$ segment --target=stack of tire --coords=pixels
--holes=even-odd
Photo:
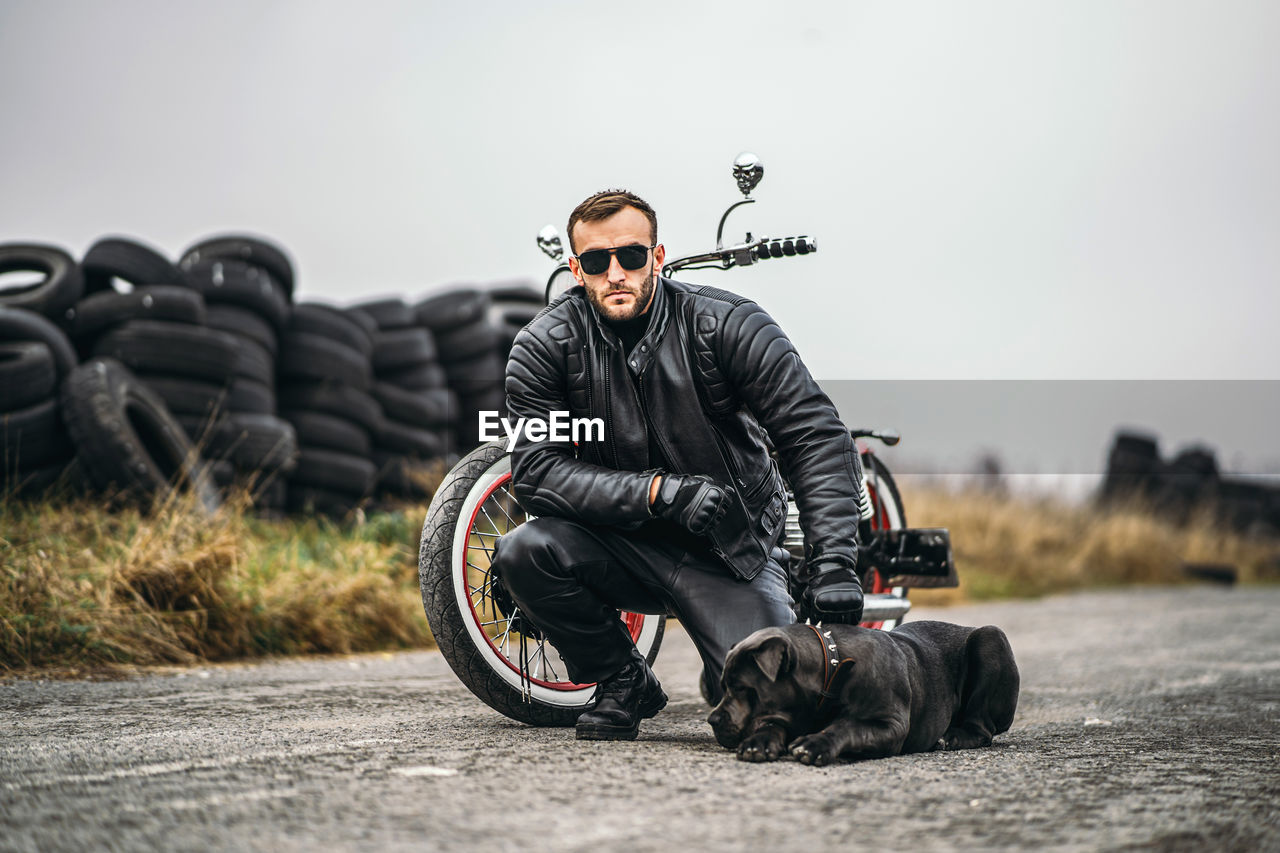
[[[1108,455],[1107,470],[1099,497],[1103,503],[1122,501],[1136,498],[1144,501],[1158,513],[1178,523],[1185,522],[1200,507],[1210,506],[1223,523],[1237,531],[1280,535],[1280,488],[1241,478],[1225,477],[1220,473],[1215,452],[1199,444],[1183,449],[1166,462],[1161,458],[1156,437],[1142,432],[1122,431],[1116,434]]]
[[[452,439],[451,428],[456,409],[456,399],[446,385],[446,376],[438,361],[435,339],[428,329],[418,324],[414,310],[403,299],[393,298],[360,302],[347,309],[354,315],[366,317],[374,323],[372,360],[375,377],[372,394],[383,409],[384,420],[375,438],[373,458],[378,468],[378,490],[380,494],[406,498],[428,498],[443,471],[442,464]]]
[[[489,291],[491,301],[490,316],[491,322],[498,327],[500,334],[499,351],[505,360],[509,355],[515,337],[545,306],[544,292],[528,281],[521,280],[516,282],[496,283]]]
[[[202,441],[208,455],[221,461],[220,484],[239,482],[251,488],[257,508],[273,512],[284,508],[287,495],[286,476],[298,463],[298,444],[293,425],[277,416],[276,365],[280,333],[290,315],[295,279],[292,264],[283,249],[263,239],[244,235],[220,235],[201,240],[185,250],[179,263],[185,285],[203,297],[207,307],[207,327],[231,340],[234,353],[219,406],[196,416],[184,412],[183,426]]]
[[[419,301],[413,308],[417,322],[431,331],[435,337],[440,361],[447,378],[448,386],[458,397],[457,438],[456,452],[461,456],[479,444],[479,415],[483,410],[505,415],[504,379],[506,358],[502,349],[504,333],[491,317],[492,300],[488,292],[472,288],[446,290]]]
[[[372,458],[374,436],[381,431],[383,419],[381,408],[368,392],[372,384],[373,340],[368,330],[346,311],[319,303],[302,303],[294,305],[280,341],[277,369],[279,403],[283,417],[295,426],[299,445],[298,464],[289,481],[287,501],[290,510],[344,517],[373,492],[377,470]]]
[[[87,256],[82,266],[59,248],[37,244],[0,245],[0,273],[27,271],[42,277],[34,284],[0,293],[0,440],[5,456],[6,492],[40,492],[60,479],[71,487],[93,486],[114,496],[149,499],[167,494],[172,482],[193,483],[206,510],[215,508],[219,502],[196,451],[164,402],[126,367],[114,358],[95,357],[80,365],[70,337],[49,319],[56,316],[65,327],[81,332],[81,345],[92,350],[117,327],[124,328],[137,311],[150,311],[155,300],[142,287],[136,297],[120,305],[110,289],[117,254],[109,247]],[[100,292],[81,299],[87,289]]]
[[[73,257],[57,247],[40,244],[0,244],[0,275],[25,272],[36,279],[16,288],[0,290],[0,494],[35,493],[56,482],[65,473],[76,453],[63,422],[58,393],[62,381],[76,366],[78,357],[66,335],[50,318],[61,316],[83,293],[83,278]]]

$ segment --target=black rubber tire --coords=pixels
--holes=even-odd
[[[299,453],[297,465],[291,478],[291,483],[307,487],[325,489],[356,497],[361,497],[371,492],[375,484],[377,469],[369,458],[332,450],[312,448],[302,448]]]
[[[293,424],[300,447],[339,450],[366,457],[370,456],[373,450],[372,437],[367,429],[354,421],[329,413],[301,410],[282,411],[281,416]]]
[[[234,259],[211,258],[192,263],[184,268],[188,284],[203,294],[208,305],[225,304],[236,305],[255,312],[270,323],[277,330],[283,328],[289,314],[288,291],[265,268]]]
[[[464,615],[454,594],[453,556],[455,534],[462,508],[472,490],[490,470],[506,461],[507,454],[500,442],[492,442],[477,448],[462,458],[446,476],[431,501],[421,535],[419,555],[419,573],[424,609],[434,638],[443,656],[457,675],[474,694],[488,705],[511,719],[538,726],[572,726],[584,708],[555,706],[537,699],[526,701],[520,690],[502,678],[493,668],[471,638],[464,618],[474,618],[469,611]],[[665,624],[660,617],[653,617],[659,619],[655,636],[646,655],[651,664],[661,648]]]
[[[263,238],[240,234],[228,234],[210,237],[194,244],[185,250],[180,261],[180,266],[185,269],[207,259],[232,259],[248,263],[263,268],[279,282],[286,294],[291,296],[295,289],[295,271],[287,252],[277,244]]]
[[[137,288],[127,293],[110,290],[95,293],[81,300],[65,313],[67,330],[72,338],[78,341],[96,336],[109,328],[134,320],[144,319],[204,325],[207,317],[203,297],[189,288],[170,285],[156,285]]]
[[[517,330],[521,329],[536,318],[541,309],[526,308],[522,306],[517,307],[507,307],[502,309],[498,318],[503,325],[514,326]]]
[[[68,460],[76,453],[64,425],[57,398],[50,398],[24,408],[0,413],[0,463],[2,472],[29,472]]]
[[[261,516],[274,517],[287,506],[288,496],[288,483],[285,477],[276,476],[266,478],[255,486],[252,494],[255,511]]]
[[[387,419],[382,428],[374,438],[375,446],[379,449],[397,454],[424,459],[435,458],[444,455],[445,443],[437,431],[432,431],[391,419]]]
[[[45,343],[34,341],[0,342],[0,413],[24,408],[53,396],[57,385],[57,371],[51,350]]]
[[[535,306],[535,312],[545,306],[544,287],[522,280],[514,283],[494,285],[488,292],[493,304],[508,303],[515,303]]]
[[[445,370],[438,362],[431,362],[404,369],[385,372],[378,376],[379,381],[407,390],[426,390],[447,388],[449,380]]]
[[[175,415],[207,418],[227,408],[227,387],[216,383],[184,377],[150,373],[138,373],[138,377],[164,402],[169,410]]]
[[[362,495],[353,495],[343,492],[294,484],[291,482],[288,487],[286,506],[290,513],[307,515],[318,514],[340,519],[350,514],[359,507],[363,499]]]
[[[429,498],[434,492],[433,484],[438,480],[443,462],[442,458],[427,460],[418,460],[399,455],[375,451],[373,460],[379,471],[377,484],[379,491],[416,498]]]
[[[0,290],[0,306],[30,310],[50,318],[59,318],[83,296],[84,282],[80,268],[69,254],[58,247],[44,244],[11,243],[0,245],[0,275],[15,272],[37,272],[45,277],[36,283],[17,289]]]
[[[123,365],[111,359],[95,358],[76,368],[64,383],[60,394],[65,422],[77,449],[77,454],[90,479],[100,490],[117,486],[126,495],[153,498],[167,496],[174,482],[188,484],[196,490],[201,505],[211,513],[221,502],[202,462],[183,428],[157,395]]]
[[[494,387],[502,387],[505,383],[506,361],[496,350],[471,360],[448,363],[443,365],[448,378],[448,384],[461,396],[473,395]]]
[[[86,496],[92,492],[91,484],[85,481],[83,471],[76,457],[57,462],[48,466],[27,472],[0,472],[0,499],[19,499],[47,501],[56,496]]]
[[[1152,496],[1158,489],[1165,468],[1160,458],[1157,441],[1154,437],[1146,434],[1121,431],[1116,434],[1108,456],[1107,469],[1102,488],[1102,499],[1123,499],[1136,495]]]
[[[174,417],[183,428],[185,432],[202,456],[210,457],[209,445],[217,431],[225,414],[221,411],[212,416],[174,412]]]
[[[449,364],[475,360],[489,354],[498,352],[502,337],[501,331],[486,319],[457,328],[437,333],[437,346],[439,353],[439,359],[449,370]]]
[[[371,393],[381,406],[388,418],[423,428],[441,428],[457,421],[459,407],[457,395],[448,389],[442,388],[417,391],[407,390],[385,382],[374,383]]]
[[[208,462],[208,470],[211,478],[220,491],[224,493],[235,485],[236,477],[236,466],[228,459],[215,459]]]
[[[354,303],[348,307],[363,312],[373,318],[380,330],[386,330],[406,328],[417,325],[414,311],[402,298],[382,298]]]
[[[400,370],[427,363],[431,363],[437,361],[437,348],[431,332],[422,327],[413,326],[408,328],[379,331],[374,337],[372,360],[373,370],[378,374]]]
[[[301,410],[322,412],[351,420],[364,428],[372,435],[381,428],[384,417],[381,407],[369,394],[351,387],[332,383],[292,383],[280,387],[277,392],[277,403],[282,410]]]
[[[369,359],[357,350],[337,341],[311,334],[296,332],[287,332],[282,336],[280,352],[277,359],[277,372],[281,378],[293,381],[299,380],[332,381],[365,391],[372,385],[372,371]]]
[[[238,341],[232,334],[200,326],[156,320],[135,320],[113,329],[97,341],[93,349],[93,355],[117,359],[128,367],[139,372],[195,378],[225,384],[233,377],[237,361]]]
[[[236,377],[251,380],[274,389],[275,379],[275,356],[266,348],[252,338],[234,333],[228,332],[237,340],[235,370]]]
[[[25,309],[0,307],[0,341],[34,341],[46,344],[51,351],[60,381],[75,367],[79,360],[72,344],[66,333],[49,319],[38,313]]]
[[[225,407],[228,412],[247,414],[274,415],[277,409],[276,392],[268,385],[249,379],[237,377],[231,384],[228,389]]]
[[[321,303],[301,303],[294,305],[287,327],[290,331],[316,335],[337,341],[355,349],[367,358],[373,358],[373,341],[369,331],[348,312],[336,307]]]
[[[372,338],[379,330],[377,322],[370,314],[358,308],[350,307],[342,309],[349,318],[362,327],[372,342]]]
[[[215,304],[208,306],[206,323],[209,327],[228,332],[250,339],[264,348],[274,357],[278,351],[278,334],[268,321],[256,312],[233,304]]]
[[[507,415],[504,389],[500,386],[492,386],[471,394],[459,394],[459,417],[457,425],[458,434],[464,445],[469,448],[480,444],[479,431],[479,412],[484,411],[498,412],[499,417]]]
[[[428,296],[414,305],[414,312],[418,324],[426,327],[434,333],[444,332],[467,325],[487,316],[490,305],[490,298],[487,293],[473,289],[455,289]]]
[[[219,421],[210,435],[209,450],[212,457],[229,459],[238,470],[271,473],[292,471],[297,464],[299,451],[298,440],[292,423],[271,415],[232,413]]]
[[[160,252],[134,239],[121,237],[107,237],[99,240],[92,245],[81,262],[86,294],[115,289],[114,279],[119,279],[134,287],[153,285],[184,285],[184,277],[179,268]]]

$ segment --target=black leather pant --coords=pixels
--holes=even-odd
[[[688,548],[679,536],[667,536],[648,528],[634,531],[588,525],[553,517],[540,517],[501,537],[494,563],[513,599],[558,649],[574,682],[593,683],[614,674],[637,653],[618,611],[675,615],[693,640],[701,656],[712,699],[718,702],[723,664],[730,647],[759,628],[791,624],[795,620],[784,568],[772,559],[751,582],[738,579],[708,555]]]

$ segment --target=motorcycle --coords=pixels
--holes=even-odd
[[[457,462],[436,490],[425,518],[420,544],[419,571],[424,610],[441,653],[464,684],[486,704],[512,719],[534,725],[571,726],[593,697],[596,685],[573,683],[554,645],[522,615],[489,568],[498,538],[531,519],[516,500],[511,485],[511,457],[503,440],[480,445]],[[891,430],[852,429],[864,469],[870,509],[859,528],[859,567],[866,595],[862,626],[886,631],[900,624],[911,608],[907,591],[912,587],[956,586],[958,582],[947,529],[909,529],[902,499],[889,469],[874,453],[868,440],[896,446],[901,437]],[[743,197],[729,206],[719,221],[715,250],[676,258],[663,266],[664,277],[688,270],[732,268],[817,252],[817,243],[809,236],[778,238],[745,236],[744,241],[725,247],[722,233],[731,212],[756,201],[750,194],[763,178],[763,163],[747,152],[734,161],[733,176]],[[563,241],[550,224],[538,234],[538,246],[558,264],[548,278],[544,294],[548,304],[576,284],[564,258]],[[652,664],[661,646],[667,616],[624,612],[620,616],[640,652]],[[781,544],[790,556],[789,576],[803,578],[804,538],[793,496],[788,489],[788,510]]]

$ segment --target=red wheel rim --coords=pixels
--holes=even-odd
[[[472,551],[480,551],[486,555],[486,562],[493,549],[472,545],[472,537],[498,534],[481,534],[476,531],[476,520],[483,512],[492,526],[494,522],[485,511],[485,507],[499,490],[504,490],[512,477],[509,471],[492,483],[477,503],[468,521],[468,536],[465,552],[466,572],[476,571],[482,574],[484,581],[478,587],[472,584],[469,577],[464,579],[471,615],[494,654],[515,673],[520,674],[521,668],[508,657],[508,653],[501,650],[485,627],[496,623],[492,620],[487,623],[482,613],[477,610],[477,599],[484,601],[489,574],[487,565],[483,567],[475,565],[471,559]],[[581,684],[566,680],[553,681],[529,676],[530,683],[553,690],[568,691],[579,690],[593,685]],[[645,619],[644,614],[622,612],[621,616],[634,642],[639,639]],[[490,600],[486,606],[497,614],[497,609]],[[509,521],[514,521],[504,509],[500,509]],[[529,640],[536,646],[538,641]]]

